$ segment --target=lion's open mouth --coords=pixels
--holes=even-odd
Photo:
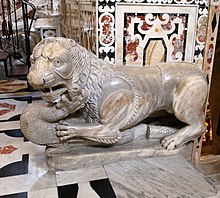
[[[42,98],[48,102],[52,103],[59,102],[60,98],[61,100],[61,95],[65,93],[67,93],[67,89],[66,85],[62,84],[61,84],[59,85],[58,85],[48,88],[41,89],[42,94]]]

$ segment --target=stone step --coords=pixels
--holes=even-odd
[[[211,186],[195,168],[182,157],[178,155],[172,156],[153,158],[149,158],[134,160],[124,161],[111,164],[103,166],[114,190],[116,197],[138,197],[152,198],[156,197],[160,198],[173,197],[179,197],[202,198],[217,198],[217,193],[215,189]]]
[[[220,191],[220,173],[216,174],[209,175],[205,177],[206,181],[207,181],[217,190],[215,191]]]

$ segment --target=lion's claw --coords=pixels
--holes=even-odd
[[[161,146],[162,146],[168,150],[173,150],[180,146],[182,141],[178,138],[178,137],[172,135],[165,137],[161,142]]]
[[[56,129],[56,133],[60,140],[61,142],[62,140],[62,142],[72,138],[76,136],[75,131],[75,130],[71,128],[70,130],[70,126],[69,128],[68,123],[62,120],[58,122],[60,123],[55,127]]]

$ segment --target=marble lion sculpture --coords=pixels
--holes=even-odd
[[[164,110],[175,115],[177,119],[186,124],[183,128],[161,140],[161,145],[168,150],[172,150],[201,135],[206,129],[204,111],[208,93],[207,82],[199,68],[193,64],[187,62],[158,64],[154,66],[137,67],[112,65],[104,61],[99,59],[93,54],[70,39],[58,37],[44,39],[34,48],[31,60],[32,64],[28,76],[28,80],[31,86],[42,91],[42,97],[45,102],[37,104],[33,103],[26,107],[21,116],[21,128],[25,136],[34,143],[44,145],[58,147],[65,144],[73,144],[77,139],[98,142],[104,144],[116,144],[124,134],[132,134],[132,130],[138,127],[139,123],[155,112],[160,110]],[[76,112],[79,112],[85,121],[77,121]]]

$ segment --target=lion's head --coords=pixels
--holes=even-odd
[[[77,83],[81,80],[82,81],[86,81],[87,75],[86,77],[85,72],[81,72],[86,69],[83,68],[90,65],[86,63],[90,60],[87,52],[83,52],[86,50],[77,44],[71,39],[67,39],[60,37],[56,38],[48,38],[43,40],[33,49],[33,53],[31,57],[31,65],[28,76],[28,80],[31,86],[41,91],[42,91],[42,97],[49,102],[53,102],[57,100],[62,94],[68,90],[73,83]]]

